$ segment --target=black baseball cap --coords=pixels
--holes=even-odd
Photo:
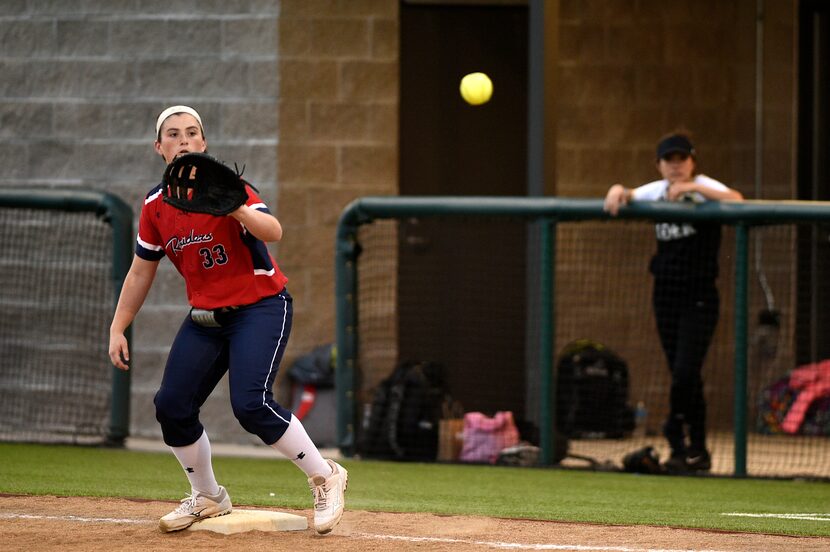
[[[682,134],[673,134],[661,140],[657,146],[657,158],[662,159],[674,153],[680,153],[685,155],[695,157],[695,152],[694,148],[688,137]]]

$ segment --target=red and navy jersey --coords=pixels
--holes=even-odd
[[[282,291],[287,281],[268,251],[265,243],[250,234],[242,224],[231,216],[219,216],[181,211],[164,202],[161,183],[147,194],[141,211],[135,254],[141,258],[150,261],[158,261],[166,255],[184,278],[189,303],[195,308],[210,309],[251,304]],[[251,186],[247,185],[248,198],[245,205],[269,213],[268,208]]]

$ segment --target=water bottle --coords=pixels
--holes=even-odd
[[[637,402],[634,415],[635,419],[634,436],[637,437],[642,437],[646,435],[647,409],[644,401],[641,400]]]

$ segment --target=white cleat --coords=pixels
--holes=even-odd
[[[182,500],[180,505],[174,510],[160,519],[159,527],[162,532],[170,532],[184,529],[196,522],[206,518],[219,516],[231,513],[232,505],[228,494],[225,488],[221,486],[219,496],[213,499],[194,491],[191,495]]]
[[[318,534],[328,534],[340,521],[343,513],[345,501],[344,496],[348,482],[348,471],[330,459],[326,462],[331,466],[333,473],[327,478],[319,474],[307,479],[314,499],[314,527]]]

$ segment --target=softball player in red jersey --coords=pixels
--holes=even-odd
[[[155,397],[156,414],[165,441],[179,461],[191,484],[191,492],[179,507],[159,520],[162,532],[181,530],[201,519],[231,513],[232,505],[226,489],[218,484],[213,473],[209,438],[199,419],[199,409],[224,375],[228,373],[232,410],[242,427],[293,461],[306,475],[315,501],[314,525],[318,533],[329,533],[342,516],[348,474],[344,468],[332,460],[324,460],[297,418],[273,400],[272,387],[292,326],[292,299],[285,287],[287,281],[264,244],[282,239],[282,227],[250,184],[246,204],[224,217],[180,211],[163,201],[160,183],[146,195],[141,211],[134,259],[124,283],[111,327],[109,353],[114,366],[128,370],[129,350],[124,333],[139,311],[154,280],[159,262],[166,256],[184,278],[191,311],[183,321],[170,350],[161,385]],[[155,149],[167,164],[184,153],[208,150],[201,118],[193,108],[179,105],[164,110],[157,119]]]

